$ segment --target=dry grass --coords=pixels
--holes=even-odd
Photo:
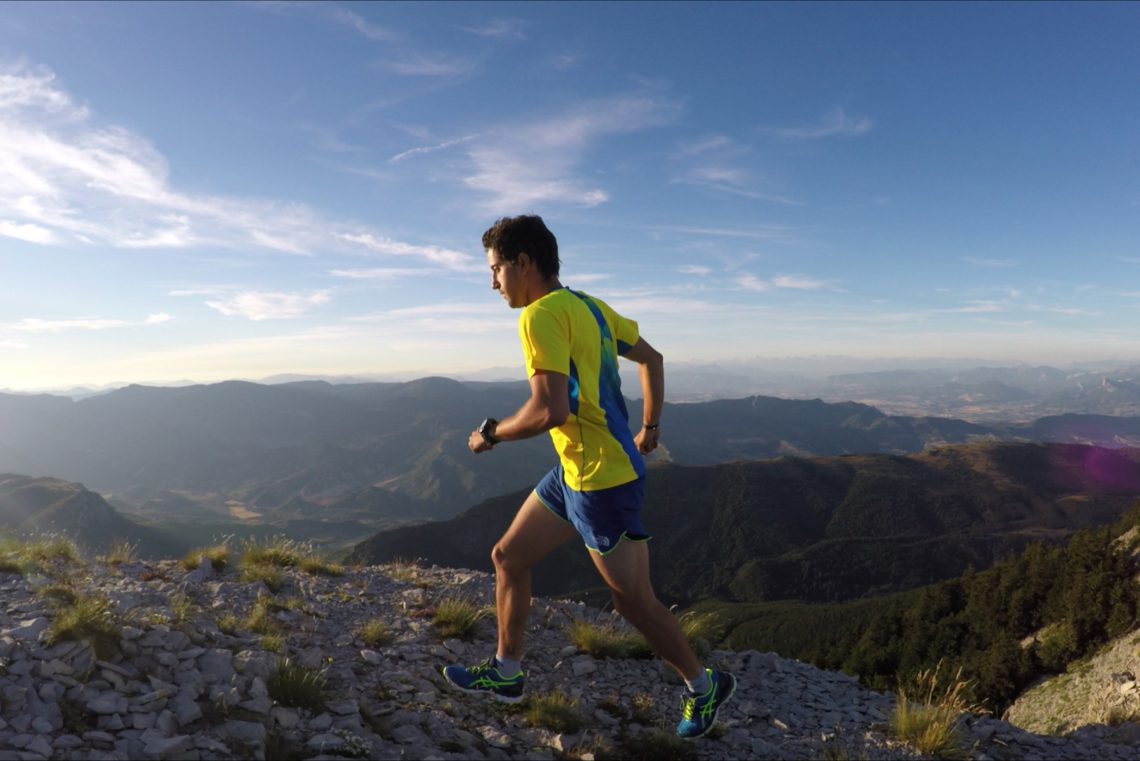
[[[49,630],[48,644],[55,644],[61,641],[76,640],[88,640],[100,658],[109,658],[118,647],[120,626],[111,601],[102,595],[90,593],[76,593],[72,595],[64,596],[57,605],[55,615]]]
[[[569,734],[576,733],[588,723],[577,700],[572,699],[559,689],[547,693],[531,695],[526,698],[524,708],[527,720],[531,726],[544,728],[557,732]]]
[[[983,709],[967,701],[964,695],[970,684],[961,678],[962,668],[943,685],[940,675],[942,664],[941,660],[935,667],[918,673],[909,692],[904,686],[899,685],[896,707],[890,723],[891,736],[906,743],[925,756],[950,759],[965,759],[971,756],[966,737],[959,727],[959,720],[963,713],[984,713]]]
[[[202,548],[197,548],[190,551],[182,558],[181,563],[186,570],[193,570],[198,568],[201,561],[201,557],[205,556],[211,564],[214,571],[221,572],[228,566],[230,558],[230,548],[225,543]]]
[[[615,623],[594,624],[581,620],[575,620],[568,629],[568,638],[579,650],[598,658],[649,658],[653,656],[652,650],[642,636],[635,631],[621,627]]]
[[[453,638],[468,639],[474,635],[475,628],[478,622],[489,615],[488,610],[465,598],[446,598],[437,606],[432,620],[432,624],[443,638]]]
[[[97,559],[106,564],[112,566],[122,565],[128,563],[133,562],[136,558],[137,545],[125,540],[118,540],[105,555],[101,555]]]
[[[387,623],[382,618],[371,618],[361,624],[357,630],[357,634],[367,647],[373,648],[386,646],[392,643],[394,637]]]

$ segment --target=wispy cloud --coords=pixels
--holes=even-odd
[[[825,282],[800,275],[779,275],[772,279],[772,285],[779,288],[806,290],[819,290],[829,288]]]
[[[129,321],[117,319],[92,318],[86,317],[67,319],[56,319],[24,318],[16,322],[1,326],[7,330],[15,332],[44,333],[57,333],[69,331],[96,331],[128,327],[161,324],[172,320],[171,316],[165,313],[155,313],[149,315],[141,321]]]
[[[977,300],[966,303],[966,305],[959,307],[942,309],[934,311],[945,313],[986,313],[1003,312],[1007,310],[1008,305],[1002,302],[992,301]]]
[[[1140,264],[1140,257],[1122,256],[1116,256],[1115,258],[1123,262],[1134,264]]]
[[[478,136],[475,135],[468,135],[463,137],[445,141],[431,146],[423,146],[409,149],[395,155],[388,159],[388,163],[395,164],[403,161],[414,156],[432,153],[452,147],[469,141]]]
[[[759,130],[763,133],[790,140],[811,140],[835,137],[853,137],[868,133],[873,127],[873,121],[867,117],[852,118],[847,115],[842,107],[837,107],[822,118],[818,124],[795,127],[765,127]]]
[[[389,42],[398,40],[399,36],[390,30],[369,21],[358,14],[345,8],[331,4],[322,3],[314,4],[330,18],[339,23],[350,27],[369,39],[381,42]]]
[[[21,350],[31,348],[26,342],[15,340],[0,340],[0,348],[5,349]]]
[[[468,154],[475,171],[463,180],[467,187],[490,198],[485,205],[491,213],[507,213],[551,203],[564,203],[588,207],[596,206],[608,200],[608,193],[579,176],[578,167],[584,153],[600,139],[610,135],[634,132],[665,125],[675,118],[680,108],[679,103],[651,94],[611,98],[589,102],[548,119],[486,131],[481,139],[474,142]]]
[[[770,284],[750,273],[745,273],[736,277],[734,281],[737,286],[746,290],[761,292],[767,291],[771,288]]]
[[[362,240],[383,240],[392,255],[420,255],[433,263],[447,258],[459,263],[464,255],[437,247],[403,244],[366,229],[343,234],[351,225],[327,218],[304,204],[258,199],[207,196],[182,193],[170,185],[167,161],[145,138],[118,126],[98,124],[87,107],[77,104],[49,69],[19,63],[0,65],[0,230],[0,235],[36,244],[83,247],[99,245],[131,249],[172,249],[209,246],[245,251],[257,249],[304,255],[317,251],[358,248]]]
[[[475,64],[471,61],[442,54],[432,56],[420,51],[414,51],[406,54],[400,59],[380,61],[376,65],[380,68],[403,76],[418,77],[450,78],[466,76],[474,72]]]
[[[1002,259],[971,257],[962,257],[962,261],[974,266],[997,269],[1018,267],[1022,262],[1020,259]]]
[[[520,19],[494,19],[479,25],[458,27],[462,30],[478,36],[490,38],[509,38],[522,40],[527,38],[524,31],[527,23]]]
[[[390,323],[398,326],[405,332],[419,331],[469,334],[508,333],[517,323],[517,313],[507,308],[497,299],[489,299],[485,302],[471,303],[449,303],[431,304],[380,311],[349,318],[349,322],[364,323]]]
[[[359,280],[367,280],[388,282],[412,277],[439,276],[440,271],[431,269],[401,268],[359,268],[355,269],[337,269],[330,272],[331,276]]]
[[[205,302],[208,306],[227,316],[240,316],[254,321],[286,319],[298,317],[330,300],[330,290],[321,290],[308,293],[243,291],[222,299]]]
[[[370,233],[348,234],[342,233],[335,236],[345,241],[359,246],[373,252],[391,256],[421,258],[457,271],[471,271],[482,270],[483,262],[466,253],[431,245],[413,245]]]
[[[702,276],[706,276],[710,274],[712,270],[708,266],[694,265],[686,265],[678,268],[678,271],[683,274]]]

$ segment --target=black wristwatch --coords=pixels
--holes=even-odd
[[[492,446],[500,442],[494,435],[495,428],[497,427],[498,421],[493,418],[487,418],[482,422],[477,430],[487,444]]]

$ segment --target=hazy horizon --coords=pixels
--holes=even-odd
[[[490,368],[521,368],[515,316],[491,290],[480,233],[501,214],[541,213],[560,240],[565,285],[588,290],[640,323],[643,334],[673,363],[783,361],[790,357],[850,357],[853,363],[949,362],[961,356],[992,364],[1140,363],[1140,238],[1140,195],[1134,160],[1140,103],[1127,96],[1140,4],[964,3],[50,3],[6,3],[0,33],[0,388],[22,390],[300,375],[412,377],[479,374]]]

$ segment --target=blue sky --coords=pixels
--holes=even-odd
[[[931,360],[956,356],[1039,364],[1140,358],[1140,61],[1135,44],[1140,5],[1129,3],[699,3],[44,3],[5,3],[0,29],[0,389],[122,382],[211,381],[288,374],[460,375],[491,367],[522,368],[512,312],[493,294],[479,237],[498,215],[541,213],[560,240],[564,284],[594,293],[633,318],[670,361],[829,356]]]

